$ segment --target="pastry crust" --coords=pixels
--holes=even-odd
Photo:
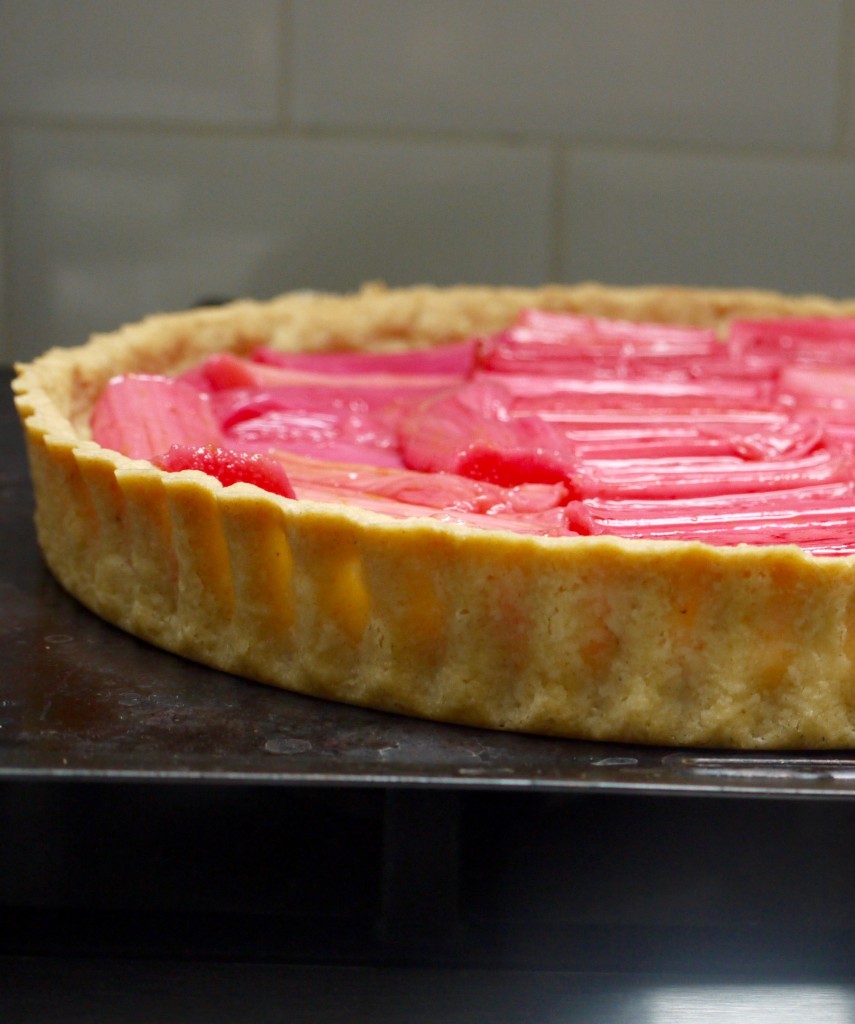
[[[855,747],[855,559],[813,557],[794,547],[714,547],[694,542],[647,542],[608,537],[535,537],[416,519],[396,520],[358,508],[282,499],[242,483],[227,488],[196,470],[170,474],[97,446],[87,426],[93,402],[110,377],[121,372],[179,372],[218,350],[243,352],[260,343],[290,350],[427,346],[500,329],[526,306],[640,320],[722,327],[732,317],[855,315],[855,303],[754,291],[656,287],[619,289],[586,284],[533,289],[368,287],[350,296],[299,293],[275,300],[152,317],[71,349],[55,349],[19,370],[13,387],[26,436],[35,493],[37,535],[46,560],[61,585],[98,615],[159,647],[230,672],[302,693],[443,721],[577,738],[670,745],[814,749]]]

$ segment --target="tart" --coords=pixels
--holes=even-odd
[[[811,543],[745,543],[702,533],[621,535],[622,527],[575,529],[520,530],[500,516],[481,521],[430,512],[399,515],[352,500],[324,500],[323,491],[274,492],[267,480],[239,474],[235,483],[214,473],[114,451],[93,437],[93,413],[111,380],[120,375],[181,376],[215,355],[246,356],[260,346],[280,353],[432,350],[501,332],[531,310],[640,323],[705,328],[724,337],[733,322],[785,317],[832,319],[855,316],[855,303],[754,291],[657,287],[620,289],[587,284],[527,289],[474,287],[389,289],[372,285],[353,295],[294,294],[266,303],[239,302],[213,309],[155,316],[69,349],[55,349],[19,370],[13,387],[26,438],[36,501],[36,534],[48,565],[62,586],[99,616],[159,647],[223,670],[304,694],[452,723],[593,740],[705,747],[818,749],[855,747],[855,556],[848,545],[811,534]],[[539,464],[545,486],[574,486],[553,467]],[[848,486],[848,456],[835,467],[835,481]]]

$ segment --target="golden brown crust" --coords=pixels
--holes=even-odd
[[[425,520],[396,521],[356,508],[287,501],[242,484],[225,489],[210,477],[191,471],[171,475],[101,448],[89,439],[88,418],[94,397],[116,372],[176,372],[219,350],[243,351],[260,341],[287,349],[429,345],[498,329],[526,305],[632,319],[720,326],[735,316],[855,315],[855,303],[754,291],[609,287],[587,284],[530,289],[369,287],[353,296],[295,294],[273,301],[152,317],[75,349],[54,350],[20,370],[14,386],[26,435],[36,498],[36,529],[46,560],[62,585],[98,614],[149,642],[217,667],[304,693],[446,721],[583,738],[667,744],[755,748],[855,747],[855,560],[818,559],[792,547],[716,548],[694,543],[625,541],[615,538],[546,538],[482,531]]]

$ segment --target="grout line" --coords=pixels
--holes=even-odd
[[[492,146],[523,150],[566,148],[629,155],[651,155],[663,157],[731,160],[752,159],[784,162],[853,159],[852,154],[838,149],[737,145],[672,141],[615,139],[590,137],[568,138],[556,135],[515,132],[476,132],[460,129],[404,129],[367,126],[295,124],[286,110],[272,121],[234,121],[218,122],[154,118],[35,114],[7,116],[2,123],[9,129],[41,131],[135,134],[141,136],[159,135],[183,138],[208,138],[224,140],[267,139],[300,142],[336,142],[358,144]]]
[[[292,128],[294,123],[294,71],[296,47],[294,10],[292,0],[280,0],[278,20],[278,45],[277,108],[277,124],[286,131]]]
[[[10,305],[12,293],[11,269],[12,263],[10,247],[11,239],[11,149],[10,134],[4,124],[0,123],[0,271],[0,349],[0,364],[7,365],[13,361],[13,349],[11,335],[11,318]]]
[[[562,261],[559,267],[560,274],[569,277],[573,254],[576,244],[576,239],[572,229],[573,225],[574,193],[573,178],[573,151],[570,147],[566,147],[560,151],[561,167],[562,200],[559,226],[561,241],[561,251]]]
[[[837,71],[837,102],[835,114],[835,136],[833,142],[833,151],[842,155],[846,155],[851,143],[853,126],[851,113],[853,98],[853,81],[855,77],[853,65],[853,47],[855,47],[855,0],[844,0],[841,11]]]
[[[566,234],[565,227],[566,209],[569,197],[568,177],[565,171],[565,159],[562,147],[556,145],[552,148],[551,155],[552,183],[552,195],[548,241],[548,273],[551,281],[557,282],[561,281],[566,256],[564,249]]]

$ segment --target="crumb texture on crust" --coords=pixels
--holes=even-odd
[[[480,287],[387,289],[375,284],[352,296],[299,293],[274,300],[151,317],[73,349],[56,349],[18,370],[15,398],[25,430],[36,501],[36,530],[47,563],[65,588],[103,618],[165,649],[225,670],[298,692],[439,720],[569,737],[671,745],[810,749],[855,747],[855,568],[851,559],[815,559],[794,548],[715,548],[692,543],[626,541],[612,537],[556,539],[478,531],[427,520],[394,521],[356,508],[287,501],[242,483],[226,488],[195,470],[171,475],[97,446],[87,426],[93,401],[112,375],[124,372],[179,372],[216,351],[244,352],[259,342],[290,350],[426,346],[498,330],[525,307],[716,327],[735,317],[855,315],[855,303],[761,292],[657,287],[620,289],[584,284],[533,289]]]

